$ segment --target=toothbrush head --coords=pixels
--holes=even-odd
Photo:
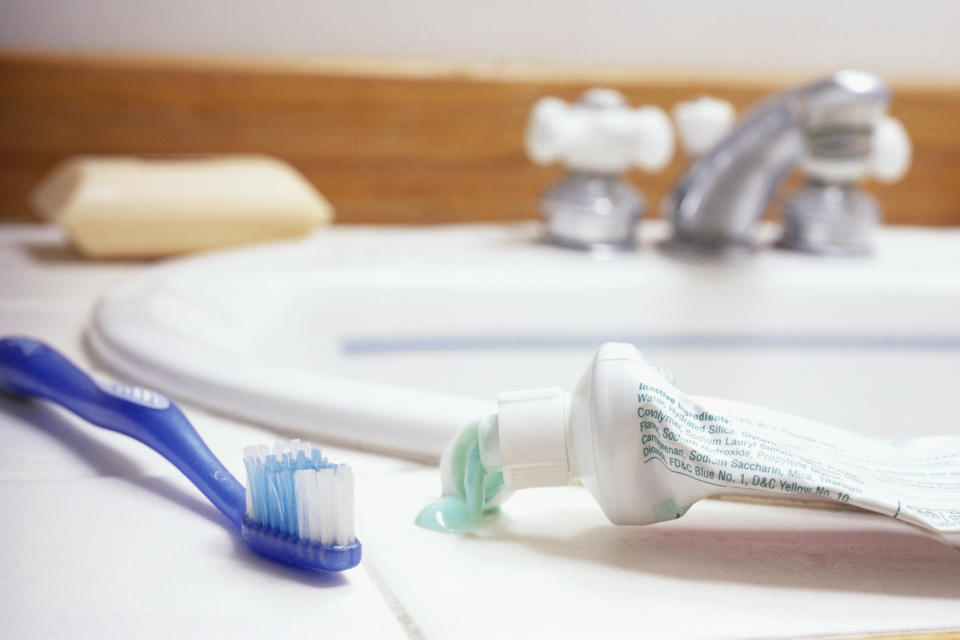
[[[316,446],[294,440],[287,443],[279,443],[272,448],[265,445],[247,447],[244,452],[244,461],[247,472],[246,510],[241,528],[242,538],[256,552],[273,560],[314,570],[339,571],[358,565],[361,555],[361,545],[354,535],[353,472],[347,464],[331,464]]]

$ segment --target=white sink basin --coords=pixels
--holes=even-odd
[[[172,261],[159,265],[101,298],[89,331],[91,345],[106,364],[125,377],[203,406],[289,432],[435,459],[451,434],[465,421],[493,409],[498,391],[535,386],[573,386],[597,345],[610,340],[634,342],[674,372],[681,387],[690,392],[758,403],[883,437],[960,432],[953,405],[960,368],[960,232],[886,228],[879,233],[874,257],[830,260],[769,250],[732,263],[683,260],[661,253],[652,243],[666,229],[647,223],[644,251],[602,259],[537,244],[533,225],[414,228],[330,228],[307,239]]]

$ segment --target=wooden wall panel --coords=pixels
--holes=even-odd
[[[559,175],[559,170],[534,167],[524,157],[521,136],[529,108],[540,95],[552,94],[571,99],[589,85],[604,84],[620,88],[632,102],[665,106],[704,92],[729,99],[741,109],[778,86],[771,80],[681,79],[662,76],[546,73],[438,68],[331,63],[295,64],[60,56],[0,53],[0,219],[27,219],[29,190],[58,160],[75,153],[169,154],[173,153],[262,152],[282,157],[303,172],[335,205],[340,223],[427,223],[530,218],[536,216],[536,194]],[[882,201],[889,222],[938,225],[960,225],[960,88],[897,86],[892,112],[903,120],[915,143],[915,164],[908,177],[897,185],[869,187]],[[630,176],[655,204],[679,175],[685,162],[679,156],[666,171],[652,175],[637,173]]]

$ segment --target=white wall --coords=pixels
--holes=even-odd
[[[61,0],[0,0],[0,47],[84,51],[124,51],[187,54],[243,54],[390,57],[460,61],[601,64],[731,72],[820,72],[846,66],[864,68],[897,77],[936,78],[960,82],[960,0],[659,0],[651,3],[638,0],[485,0],[477,3],[460,0]]]

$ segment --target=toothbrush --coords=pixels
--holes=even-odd
[[[358,565],[362,548],[353,531],[353,474],[349,465],[329,463],[317,447],[296,441],[271,447],[263,446],[247,447],[243,455],[249,483],[246,491],[209,449],[180,410],[161,394],[142,388],[95,381],[50,346],[28,337],[0,337],[0,388],[20,395],[42,398],[58,404],[95,425],[127,435],[149,446],[176,466],[233,523],[246,544],[257,553],[282,563],[314,570],[339,571]]]

